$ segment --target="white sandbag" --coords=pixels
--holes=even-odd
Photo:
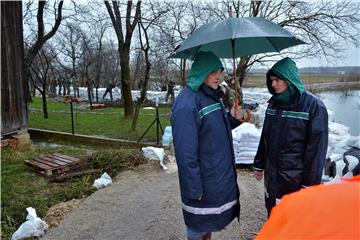
[[[263,104],[260,104],[256,110],[256,111],[253,112],[253,117],[254,121],[253,121],[256,126],[261,128],[263,125],[265,117],[265,113],[268,105],[267,103]]]
[[[343,154],[341,153],[342,154],[338,153],[340,154],[334,153],[330,154],[329,157],[331,162],[338,161],[343,159]]]
[[[11,240],[15,240],[33,237],[39,237],[43,236],[48,229],[49,227],[47,223],[38,217],[37,216],[36,211],[33,207],[29,207],[27,208],[26,209],[28,213],[28,214],[26,218],[27,221],[22,224],[13,235],[12,234]]]
[[[346,145],[350,147],[354,147],[358,149],[360,149],[360,136],[351,136],[351,137],[347,139],[346,144]]]
[[[329,127],[329,133],[335,134],[338,135],[349,135],[349,127],[346,126],[339,123],[331,122],[330,121],[328,125]]]
[[[165,171],[167,168],[163,162],[164,156],[164,148],[148,147],[143,147],[142,150],[143,155],[146,159],[151,160],[158,160],[160,161],[160,165]]]
[[[240,139],[248,139],[246,138],[253,139],[259,139],[261,134],[261,132],[256,128],[254,124],[248,123],[243,123],[236,128],[232,130],[233,136],[233,137],[235,136]]]
[[[254,124],[248,123],[243,123],[236,128],[232,130],[235,161],[238,164],[252,164],[257,151],[260,139],[261,132],[256,128]]]
[[[106,173],[103,173],[101,177],[95,180],[92,186],[96,188],[97,189],[99,189],[107,186],[111,184],[112,182],[112,180],[110,176],[105,172]]]
[[[242,147],[247,147],[257,149],[259,145],[259,139],[256,140],[258,141],[242,141],[241,144]],[[235,144],[235,141],[234,142]],[[239,143],[240,145],[240,142]]]
[[[348,163],[348,172],[344,174],[343,178],[344,177],[348,177],[346,178],[353,177],[353,171],[355,168],[359,163],[359,159],[357,157],[350,155],[346,155],[345,158]]]
[[[255,155],[257,151],[257,147],[248,147],[241,145],[237,148],[237,150],[235,151],[240,152],[254,152]]]
[[[235,157],[235,163],[238,164],[253,164],[254,160],[253,156],[252,158],[250,157]]]

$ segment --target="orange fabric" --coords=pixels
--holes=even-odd
[[[351,179],[344,179],[342,183],[313,186],[285,196],[281,200],[279,204],[273,208],[270,217],[260,231],[256,239],[360,239],[360,175]]]

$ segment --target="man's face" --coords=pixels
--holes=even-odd
[[[274,89],[277,94],[280,94],[281,93],[287,89],[288,89],[288,84],[283,80],[274,76],[270,76],[271,81],[272,81],[271,85]]]
[[[223,73],[222,69],[217,69],[219,70],[214,71],[210,73],[209,73],[204,82],[206,85],[216,90],[221,82],[222,82],[223,78]]]

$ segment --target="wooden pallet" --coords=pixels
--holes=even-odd
[[[53,153],[55,154],[52,154],[41,156],[35,159],[29,160],[25,160],[26,165],[27,164],[36,171],[47,176],[52,176],[66,174],[64,173],[70,172],[83,166],[86,164],[86,161],[81,160],[81,159],[61,154],[57,153]]]

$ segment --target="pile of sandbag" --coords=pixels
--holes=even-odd
[[[325,165],[322,178],[323,182],[334,183],[339,182],[342,177],[351,177],[360,174],[360,136],[352,136],[348,133],[349,128],[339,123],[329,122],[329,141],[326,162],[325,160]]]
[[[248,123],[243,123],[236,128],[232,130],[235,159],[236,164],[252,164],[254,160],[256,154],[260,139],[261,134],[260,130],[257,129],[254,124]]]

